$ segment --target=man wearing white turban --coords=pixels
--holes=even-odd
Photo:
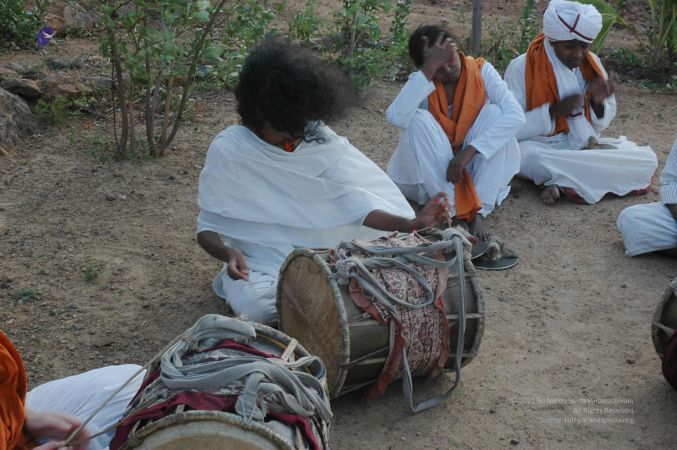
[[[656,155],[649,146],[640,147],[621,136],[616,139],[600,137],[600,132],[609,126],[616,113],[615,86],[613,75],[609,77],[597,56],[589,51],[589,46],[602,28],[601,14],[592,6],[564,0],[551,0],[544,16],[544,31],[532,41],[527,52],[512,60],[505,73],[505,80],[526,113],[526,124],[517,134],[521,152],[520,175],[544,187],[541,197],[544,203],[551,204],[564,193],[573,201],[594,204],[608,193],[619,195],[648,193],[657,163]]]

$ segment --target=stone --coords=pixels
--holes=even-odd
[[[42,96],[42,90],[36,81],[18,78],[6,78],[0,82],[0,87],[1,87],[10,92],[26,99],[36,99]]]
[[[57,72],[48,76],[44,79],[42,84],[44,95],[48,99],[52,100],[60,96],[66,97],[71,99],[75,99],[85,95],[91,95],[93,92],[90,87],[62,73]]]
[[[5,67],[0,67],[0,81],[2,81],[6,79],[19,78],[18,74],[13,70],[9,68]]]
[[[2,223],[0,223],[0,237],[4,236],[7,232],[8,229],[6,225]]]
[[[31,136],[37,131],[37,123],[26,102],[18,96],[0,88],[0,155],[4,154],[8,154],[20,143],[21,139]]]
[[[82,68],[83,63],[81,58],[76,58],[72,59],[51,57],[46,60],[47,65],[54,70],[58,70],[77,69]]]
[[[111,90],[112,86],[112,82],[110,77],[96,76],[90,76],[81,81],[95,92],[106,92]]]
[[[80,5],[73,1],[69,1],[67,5],[63,8],[62,15],[65,22],[66,28],[81,29],[86,29],[95,28],[97,21],[97,17],[94,13],[87,10]]]
[[[66,27],[66,23],[65,19],[61,16],[52,12],[48,12],[45,16],[43,20],[53,31],[58,32],[64,30]]]

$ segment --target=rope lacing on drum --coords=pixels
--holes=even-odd
[[[187,340],[181,339],[162,356],[160,364],[162,382],[171,389],[188,389],[208,391],[215,391],[229,386],[241,385],[241,393],[235,405],[236,412],[247,421],[262,420],[266,417],[268,410],[287,412],[306,417],[317,414],[324,420],[330,420],[332,414],[322,386],[319,380],[324,377],[324,367],[319,358],[312,356],[303,357],[293,362],[253,355],[241,356],[184,366],[182,359],[190,349],[191,345]],[[228,339],[243,343],[250,342],[257,335],[252,325],[236,319],[210,314],[199,319],[185,334],[198,343],[197,350],[201,351],[214,345],[217,340]]]
[[[336,249],[336,265],[337,281],[341,284],[348,284],[352,278],[378,302],[399,319],[399,314],[395,305],[416,309],[431,305],[435,299],[434,292],[423,276],[413,267],[407,264],[427,264],[434,267],[450,267],[456,265],[460,282],[460,298],[457,342],[454,367],[455,379],[451,388],[444,394],[414,405],[412,377],[406,350],[402,355],[403,390],[407,402],[413,412],[420,412],[438,405],[450,397],[460,382],[461,376],[461,363],[463,354],[466,316],[465,263],[470,260],[471,244],[465,231],[455,228],[448,228],[444,230],[434,229],[430,233],[442,240],[432,243],[425,243],[410,247],[392,247],[373,245],[364,245],[354,242],[342,242]],[[426,300],[419,304],[408,303],[394,296],[370,273],[370,269],[379,269],[396,267],[405,271],[414,277],[426,294]],[[447,261],[440,261],[429,256],[438,251],[449,254],[453,248],[455,255]],[[366,255],[376,255],[363,258],[354,255],[355,253]]]

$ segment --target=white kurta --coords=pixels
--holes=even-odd
[[[570,128],[577,133],[561,133],[551,136],[555,129],[555,122],[550,116],[548,103],[526,112],[526,123],[517,134],[521,152],[520,175],[532,180],[538,185],[554,185],[572,189],[588,203],[596,203],[606,194],[626,195],[632,191],[644,189],[649,186],[657,165],[656,156],[649,146],[639,146],[622,136],[617,139],[599,138],[600,132],[609,126],[616,113],[615,95],[604,100],[604,115],[598,118],[592,110],[590,123],[584,116],[569,121]],[[557,78],[560,99],[576,93],[585,95],[589,86],[579,69],[569,70],[554,54],[552,46],[546,38],[544,43]],[[522,107],[526,110],[526,89],[525,84],[526,54],[512,60],[505,73],[505,80]],[[616,149],[581,150],[589,136],[595,137],[600,144],[612,144]],[[606,74],[597,56],[593,55],[598,64]]]
[[[677,204],[677,138],[668,157],[661,178],[660,202],[636,205],[624,209],[619,215],[617,222],[617,226],[623,238],[627,256],[633,256],[645,253],[669,249],[677,248],[677,221],[666,205]]]
[[[36,411],[53,411],[66,413],[76,417],[83,421],[87,420],[96,409],[117,389],[142,367],[129,364],[99,368],[80,374],[42,384],[29,392],[26,399],[26,408]],[[122,417],[129,403],[137,392],[142,383],[145,372],[141,372],[138,376],[118,393],[100,412],[96,414],[87,426],[87,430],[93,435],[105,430],[118,422]],[[91,440],[87,450],[107,449],[115,433],[114,429]]]
[[[448,192],[452,205],[452,214],[455,215],[454,200],[454,185],[446,180],[447,168],[453,156],[451,144],[443,130],[428,110],[427,98],[435,89],[435,85],[420,71],[414,72],[386,112],[388,121],[402,130],[398,146],[389,162],[387,172],[406,197],[419,204],[424,204],[438,192]],[[486,217],[510,193],[508,184],[519,168],[519,148],[513,133],[524,124],[524,115],[519,105],[505,83],[490,63],[485,62],[481,69],[487,100],[478,117],[465,137],[464,146],[471,145],[479,151],[466,168],[472,177],[481,203],[480,214]]]
[[[213,282],[216,294],[227,300],[237,315],[246,315],[251,320],[267,323],[276,320],[275,293],[279,269],[287,255],[296,248],[326,248],[356,238],[373,239],[386,233],[364,227],[362,223],[371,211],[381,210],[408,218],[414,218],[414,212],[397,188],[383,171],[344,138],[337,135],[329,128],[323,125],[317,130],[322,142],[303,142],[291,153],[263,141],[244,126],[234,125],[219,133],[211,144],[200,178],[198,197],[200,209],[197,231],[211,230],[219,234],[226,244],[242,252],[250,269],[249,281],[231,279],[227,274],[227,264]]]

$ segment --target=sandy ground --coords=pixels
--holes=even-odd
[[[677,448],[677,395],[662,378],[650,337],[650,318],[668,282],[677,275],[677,261],[658,255],[626,258],[614,223],[619,212],[629,205],[658,199],[656,192],[643,197],[605,199],[596,206],[582,206],[563,201],[551,208],[540,205],[538,188],[516,179],[510,196],[488,222],[522,257],[517,267],[506,272],[480,272],[486,305],[486,329],[478,357],[464,369],[462,387],[441,407],[416,415],[407,412],[398,382],[382,398],[367,402],[354,394],[333,401],[332,447],[340,449],[359,448]],[[212,294],[209,283],[221,265],[201,250],[195,241],[196,195],[198,178],[211,138],[224,127],[237,121],[232,94],[208,93],[196,100],[196,120],[185,125],[165,158],[142,162],[100,162],[97,138],[110,136],[108,121],[83,118],[43,130],[9,158],[0,159],[0,220],[8,229],[0,238],[0,328],[12,338],[26,361],[30,386],[100,366],[125,362],[142,363],[203,314],[228,312],[223,302]],[[617,93],[620,113],[606,135],[622,135],[653,148],[662,168],[676,133],[677,96],[620,84]],[[377,83],[370,88],[366,101],[333,127],[383,167],[397,142],[397,130],[387,124],[383,113],[399,86]],[[416,387],[420,397],[445,390],[453,376],[445,374],[433,382],[419,382]],[[435,15],[436,4],[425,3],[422,14]],[[93,282],[86,281],[84,271],[99,274]],[[25,291],[32,291],[36,298],[18,300]]]

